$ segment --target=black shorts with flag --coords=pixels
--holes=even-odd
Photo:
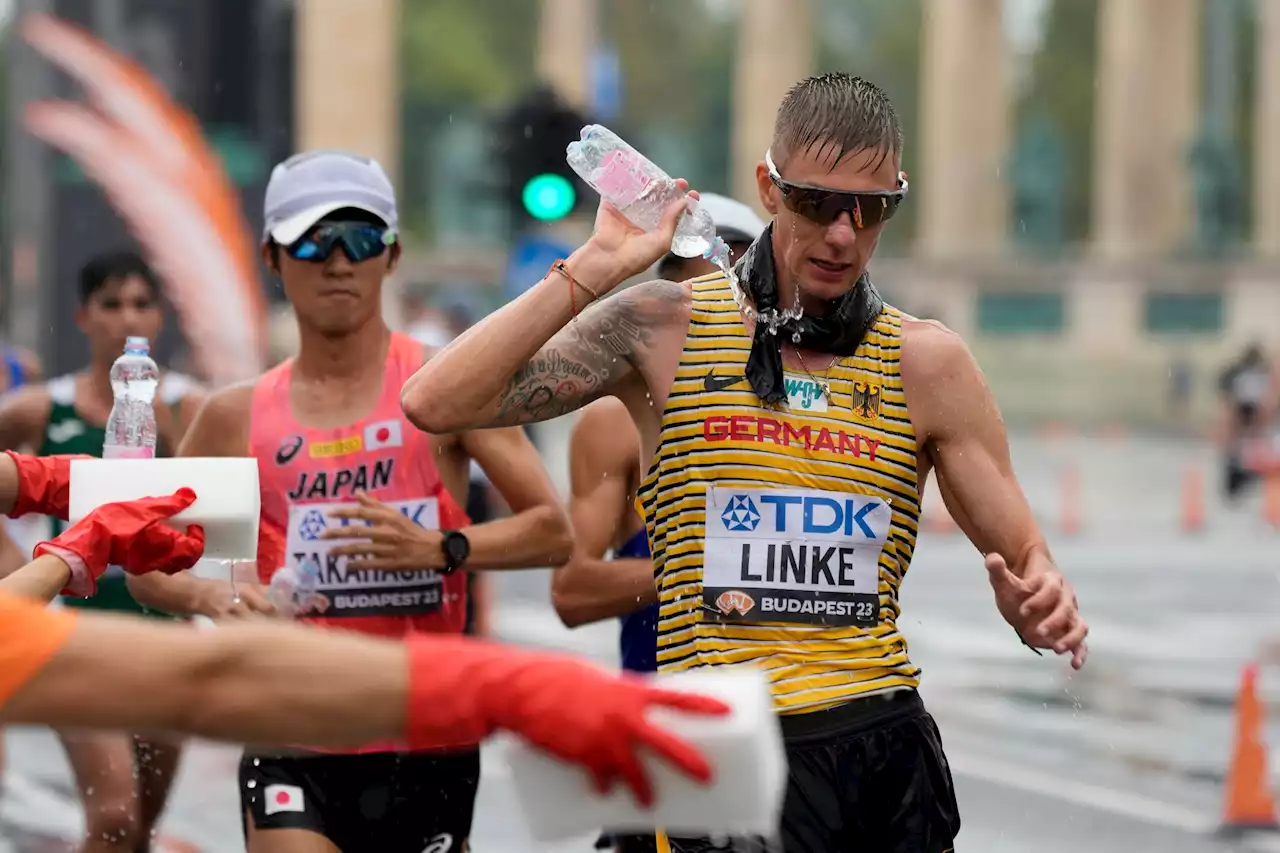
[[[789,780],[778,839],[742,838],[686,838],[658,836],[658,853],[844,853],[848,851],[874,851],[878,853],[952,853],[960,824],[951,775],[936,725],[915,690],[902,690],[890,694],[857,699],[829,710],[781,717],[789,766]]]
[[[342,851],[375,850],[381,853],[456,853],[467,849],[480,771],[480,753],[475,749],[456,753],[392,753],[272,757],[244,756],[240,762],[239,783],[242,812],[255,830],[292,829],[309,831],[325,837]]]

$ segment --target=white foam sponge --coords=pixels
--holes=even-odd
[[[88,459],[72,461],[69,506],[70,521],[75,522],[103,504],[171,494],[186,485],[196,492],[197,501],[170,520],[180,530],[193,523],[203,525],[206,539],[204,557],[208,559],[245,561],[256,559],[260,505],[258,466],[255,458],[163,458],[159,459]]]
[[[706,787],[680,774],[652,754],[645,754],[646,764],[655,787],[655,803],[651,809],[642,808],[622,785],[604,797],[597,794],[586,771],[566,764],[514,738],[506,750],[518,799],[534,838],[542,843],[560,841],[602,829],[643,833],[662,828],[672,835],[700,836],[714,834],[776,836],[785,792],[788,766],[779,725],[765,674],[748,667],[721,668],[655,676],[654,683],[665,688],[709,695],[726,702],[733,709],[728,717],[699,717],[661,709],[652,711],[652,720],[700,749],[712,764],[715,775],[712,785]]]

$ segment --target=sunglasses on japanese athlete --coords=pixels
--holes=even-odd
[[[321,263],[327,260],[337,248],[341,247],[351,263],[358,263],[381,256],[396,240],[396,234],[386,227],[363,222],[322,222],[301,238],[286,248],[288,255],[296,260]]]

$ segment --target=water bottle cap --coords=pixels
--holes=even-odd
[[[125,347],[125,352],[138,352],[145,353],[149,352],[149,340],[145,337],[139,337],[131,336],[126,338]]]

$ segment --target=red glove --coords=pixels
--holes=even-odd
[[[11,451],[5,451],[17,467],[18,489],[14,507],[7,515],[15,518],[31,513],[49,515],[65,520],[68,514],[70,478],[70,464],[72,460],[93,458],[85,455],[67,455],[36,457]]]
[[[657,705],[695,714],[723,716],[731,709],[717,699],[654,688],[637,678],[613,675],[585,662],[456,636],[418,635],[407,640],[410,662],[409,706],[407,710],[406,741],[414,749],[444,748],[475,744],[497,730],[508,730],[560,759],[583,766],[590,772],[599,791],[605,793],[619,778],[628,785],[642,805],[652,805],[654,790],[638,754],[641,749],[653,751],[690,777],[706,784],[713,775],[706,758],[690,745],[646,720],[646,710]]]
[[[35,556],[50,554],[63,560],[71,569],[72,577],[62,594],[89,597],[96,591],[96,582],[110,565],[119,565],[132,575],[158,571],[170,574],[190,568],[201,558],[204,548],[204,531],[199,525],[190,525],[183,534],[162,522],[191,505],[197,497],[190,488],[181,488],[174,495],[107,504],[99,507],[53,540],[36,545]]]

